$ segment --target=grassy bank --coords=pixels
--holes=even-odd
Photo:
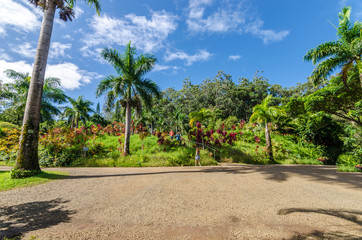
[[[10,176],[10,171],[0,171],[0,191],[2,191],[17,188],[26,187],[40,184],[48,182],[52,180],[61,179],[68,175],[67,173],[58,171],[45,171],[31,177],[26,178],[22,179],[11,179]]]
[[[187,166],[194,165],[195,148],[183,145],[179,146],[175,140],[172,145],[166,146],[157,144],[157,137],[153,136],[150,136],[142,140],[136,135],[131,135],[130,155],[126,156],[122,156],[117,136],[110,136],[104,135],[96,140],[96,142],[101,142],[108,151],[107,156],[102,155],[98,156],[96,155],[78,159],[71,164],[71,166],[98,167],[108,166],[109,167],[150,167],[173,166]],[[207,150],[201,152],[201,164],[206,166],[209,165],[217,165],[217,163]]]

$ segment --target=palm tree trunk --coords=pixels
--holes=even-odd
[[[40,170],[38,159],[38,149],[39,127],[41,104],[45,74],[53,26],[54,16],[56,7],[53,1],[48,1],[47,7],[44,11],[43,18],[34,65],[27,100],[24,116],[21,135],[20,137],[19,148],[15,169],[34,170]]]
[[[124,151],[124,155],[128,155],[130,153],[129,148],[130,143],[130,139],[131,121],[131,104],[129,99],[127,100],[126,109],[126,119],[125,134]]]
[[[269,127],[268,129],[268,124],[266,121],[265,126],[265,135],[266,141],[267,153],[269,157],[269,161],[273,163],[275,163],[273,156],[272,145],[270,134]]]

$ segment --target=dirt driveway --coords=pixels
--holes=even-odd
[[[68,168],[60,169],[71,173],[67,179],[54,181],[42,185],[26,188],[0,192],[0,238],[22,234],[26,240],[35,235],[40,239],[198,239],[362,239],[362,173],[336,173],[335,168],[324,166],[276,166],[225,165],[216,167],[133,168]]]

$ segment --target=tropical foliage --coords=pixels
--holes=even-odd
[[[124,154],[126,155],[130,153],[129,149],[130,139],[132,109],[135,109],[139,115],[143,106],[150,108],[153,102],[152,96],[159,98],[160,96],[160,91],[158,86],[152,81],[144,77],[153,67],[156,61],[154,57],[150,55],[141,55],[136,58],[136,49],[132,47],[130,42],[126,48],[124,54],[120,54],[117,50],[105,48],[101,54],[103,58],[109,62],[113,66],[117,73],[117,75],[110,75],[100,82],[97,88],[97,96],[101,96],[102,94],[106,94],[106,108],[109,109],[118,103],[125,109],[125,121],[126,127],[124,149]]]

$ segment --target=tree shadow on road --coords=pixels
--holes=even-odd
[[[118,177],[150,175],[154,175],[188,173],[192,174],[199,173],[215,173],[238,174],[248,174],[259,173],[265,176],[267,180],[275,181],[281,183],[287,181],[289,177],[294,176],[300,177],[310,181],[328,184],[341,184],[346,187],[362,189],[362,174],[358,173],[345,173],[337,172],[335,167],[323,166],[297,165],[243,165],[231,164],[233,165],[221,167],[220,166],[212,167],[207,167],[195,168],[191,167],[183,168],[180,167],[180,170],[175,170],[169,171],[166,167],[164,171],[152,172],[143,171],[140,167],[140,172],[130,173],[108,174],[80,175],[66,176],[67,179],[91,178]],[[123,168],[118,168],[121,173]],[[96,168],[94,173],[97,173]]]
[[[254,169],[255,172],[259,172],[265,175],[267,179],[279,182],[283,182],[287,180],[291,176],[298,176],[311,181],[317,181],[322,183],[333,184],[339,183],[346,184],[350,187],[362,189],[362,174],[358,173],[350,173],[338,172],[335,167],[327,166],[321,166],[299,165],[268,165],[266,166],[255,166]]]
[[[68,210],[62,205],[70,201],[62,200],[58,198],[53,200],[48,201],[44,201],[30,202],[22,204],[0,208],[0,238],[1,240],[5,238],[20,239],[23,234],[30,231],[41,229],[53,226],[65,222],[69,222],[71,215],[75,213],[75,211]]]
[[[327,232],[317,231],[317,230],[310,233],[305,234],[301,233],[296,233],[295,235],[288,239],[289,240],[361,240],[361,236],[354,235],[341,232]],[[288,240],[286,239],[284,239],[282,240]]]
[[[362,211],[349,210],[331,209],[327,209],[299,208],[286,208],[284,209],[280,209],[278,212],[279,215],[287,215],[293,213],[314,213],[327,215],[336,217],[349,221],[358,225],[362,226]]]
[[[333,209],[304,208],[286,208],[278,210],[278,215],[287,215],[293,213],[305,213],[309,214],[310,213],[321,214],[336,217],[341,219],[346,220],[359,226],[362,226],[362,211],[349,210]],[[301,240],[328,239],[332,240],[336,239],[353,240],[358,240],[362,239],[362,235],[357,236],[349,233],[343,232],[325,232],[316,230],[310,233],[297,233],[287,240]]]

